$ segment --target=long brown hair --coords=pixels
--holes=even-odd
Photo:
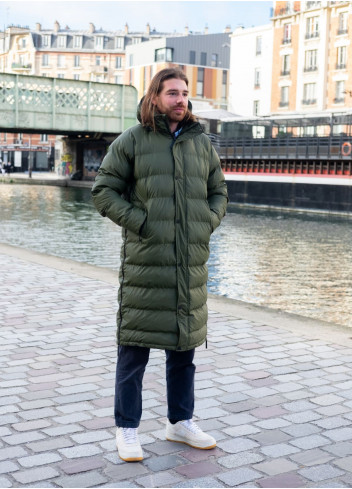
[[[188,88],[188,77],[178,68],[166,68],[156,73],[151,81],[146,94],[142,102],[140,115],[142,125],[152,127],[155,132],[156,130],[154,116],[157,109],[156,108],[152,101],[155,96],[159,95],[163,88],[163,82],[170,79],[179,79],[185,81]],[[196,121],[195,117],[188,108],[183,121]]]

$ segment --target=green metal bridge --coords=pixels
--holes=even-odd
[[[40,133],[68,135],[74,134],[105,135],[117,135],[136,123],[137,93],[136,89],[130,86],[80,81],[0,73],[0,132]]]

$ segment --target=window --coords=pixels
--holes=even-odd
[[[254,87],[256,88],[260,88],[260,69],[258,68],[255,69],[254,83]]]
[[[115,48],[118,49],[124,49],[124,37],[116,37],[115,40]]]
[[[225,70],[223,70],[222,75],[222,99],[225,100],[226,100],[227,96],[227,90],[228,76],[228,72]]]
[[[283,44],[286,44],[291,43],[291,23],[285,23],[283,27]]]
[[[282,68],[281,75],[284,76],[289,75],[290,73],[290,56],[291,55],[287,54],[282,57]]]
[[[75,55],[74,58],[74,67],[79,67],[80,65],[80,57],[79,55]]]
[[[197,88],[196,95],[202,97],[204,93],[204,68],[198,68],[197,81]]]
[[[258,100],[255,100],[253,103],[253,115],[256,116],[259,114],[259,108],[260,104]]]
[[[315,38],[315,37],[319,37],[319,17],[315,16],[317,17],[310,17],[306,19],[306,39]]]
[[[50,47],[51,45],[51,36],[49,35],[43,35],[42,38],[42,46],[45,47]]]
[[[192,50],[189,53],[189,63],[191,64],[195,64],[196,62],[196,52]]]
[[[285,87],[281,87],[280,94],[280,104],[279,102],[280,107],[288,107],[289,103],[289,87],[287,86],[283,86]]]
[[[80,74],[74,74],[73,77],[74,80],[80,80]]]
[[[206,66],[207,62],[207,53],[203,52],[201,52],[200,61],[200,65],[202,66]]]
[[[74,48],[81,48],[82,46],[82,36],[77,35],[75,36],[74,37]]]
[[[43,54],[42,57],[42,66],[49,66],[49,55],[47,54]]]
[[[123,84],[123,77],[122,75],[119,75],[115,76],[115,84]]]
[[[211,56],[211,66],[213,67],[217,67],[218,65],[218,54],[214,53]]]
[[[132,40],[132,44],[137,44],[141,43],[141,38],[137,37],[139,38],[133,38]]]
[[[96,66],[100,66],[101,64],[101,56],[96,56],[96,63],[95,61]]]
[[[346,68],[347,54],[347,47],[345,46],[341,46],[337,48],[337,60],[336,69],[344,69]]]
[[[43,143],[47,143],[48,141],[48,135],[46,134],[40,134],[40,142]]]
[[[129,57],[129,66],[133,66],[133,54],[130,54]]]
[[[334,103],[344,103],[345,99],[345,81],[343,80],[341,81],[337,81],[336,83],[335,92],[335,96]]]
[[[303,95],[303,99],[302,103],[305,105],[311,105],[316,103],[316,83],[308,83],[304,85]]]
[[[60,67],[64,67],[65,65],[65,56],[60,54],[59,54],[57,58],[57,66]]]
[[[66,36],[64,36],[60,35],[59,37],[58,35],[58,47],[64,47],[62,48],[66,47]]]
[[[56,76],[60,79],[62,79],[66,76],[65,75],[61,73]]]
[[[348,26],[348,12],[342,12],[340,13],[339,14],[339,21],[338,30],[337,34],[339,35],[346,34],[348,31],[347,24]]]
[[[26,40],[27,39],[23,38],[21,40],[21,47],[22,49],[26,48]]]
[[[171,48],[161,48],[155,50],[155,54],[154,58],[155,62],[161,62],[165,61],[169,62],[173,61],[173,49]]]
[[[116,57],[115,60],[115,68],[118,69],[122,67],[122,58],[120,57]]]
[[[102,36],[96,36],[95,39],[95,47],[99,49],[102,49],[104,46],[104,37]]]
[[[318,51],[319,50],[316,49],[312,50],[307,50],[305,53],[305,60],[304,71],[307,72],[316,71],[317,69],[317,63]]]
[[[260,55],[262,51],[262,38],[261,36],[257,36],[256,39],[256,55]]]

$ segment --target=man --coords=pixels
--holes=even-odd
[[[193,361],[195,348],[206,341],[207,309],[207,265],[210,235],[219,224],[225,213],[227,202],[226,186],[216,152],[189,109],[188,94],[188,80],[182,71],[173,68],[160,71],[154,76],[147,93],[140,103],[138,117],[141,123],[127,130],[113,142],[99,170],[92,192],[94,203],[100,213],[122,227],[123,243],[121,252],[120,285],[118,297],[117,332],[118,356],[116,375],[115,403],[116,439],[119,456],[126,461],[142,461],[143,455],[137,432],[142,412],[142,378],[148,361],[150,348],[164,349],[166,353],[167,400],[168,404],[166,435],[167,440],[185,443],[195,448],[208,449],[216,446],[215,439],[201,430],[193,421],[195,368]]]

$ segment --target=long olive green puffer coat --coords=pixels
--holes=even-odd
[[[139,124],[127,130],[113,142],[99,170],[92,192],[94,203],[101,215],[108,217],[122,228],[123,244],[121,252],[120,285],[118,297],[119,309],[117,316],[118,331],[117,336],[118,344],[184,351],[197,347],[205,341],[207,325],[207,265],[210,235],[219,224],[225,213],[227,202],[227,190],[217,154],[198,123],[192,122],[185,126],[175,141],[171,135],[165,114],[156,116],[157,132]]]

